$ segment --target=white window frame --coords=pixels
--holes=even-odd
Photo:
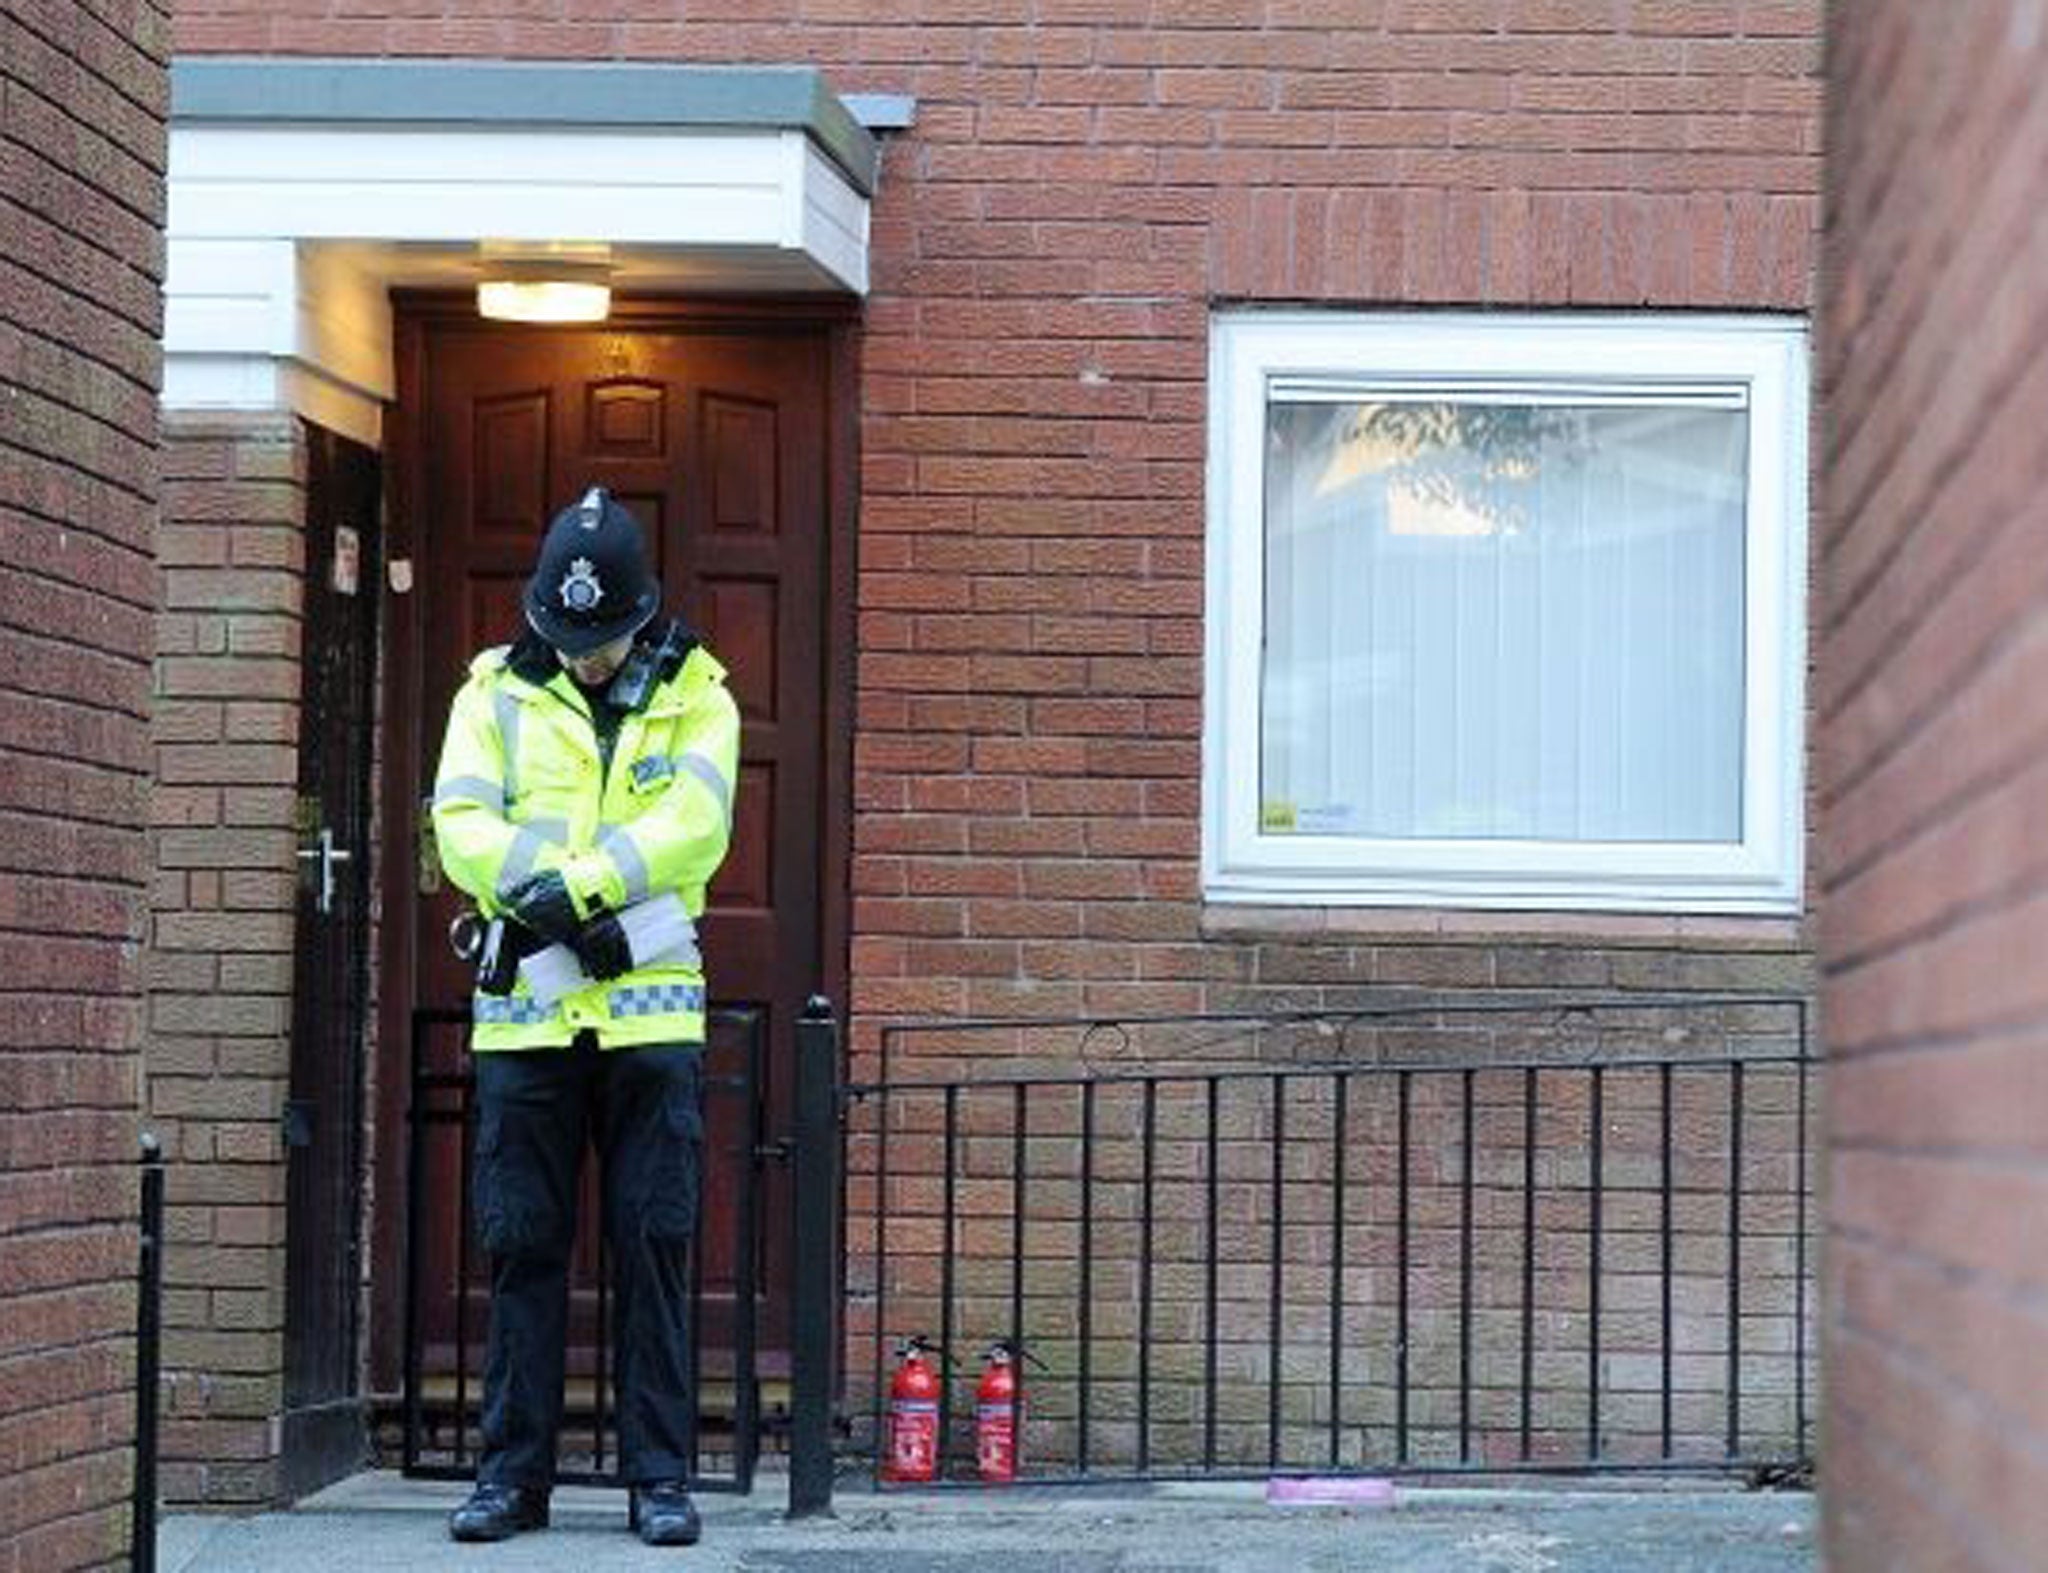
[[[1808,417],[1806,323],[1788,316],[1433,313],[1371,314],[1233,310],[1211,320],[1202,875],[1205,899],[1234,903],[1781,914],[1803,907]],[[1749,415],[1744,582],[1744,699],[1740,841],[1722,843],[1416,839],[1266,834],[1260,829],[1260,672],[1264,634],[1264,441],[1270,388],[1325,382],[1363,397],[1421,383],[1447,398],[1463,383],[1538,380],[1596,396],[1604,384],[1745,385]]]

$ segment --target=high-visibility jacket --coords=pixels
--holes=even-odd
[[[531,640],[479,654],[453,703],[435,788],[432,819],[446,876],[490,918],[504,911],[504,894],[534,872],[559,869],[581,911],[600,904],[615,911],[651,895],[675,892],[693,918],[702,913],[706,886],[729,846],[739,741],[738,713],[717,660],[697,646],[637,711],[624,715],[606,770],[589,703],[545,648]],[[475,994],[473,1045],[479,1051],[563,1046],[586,1028],[606,1047],[704,1039],[705,988],[700,961],[660,961],[541,1005],[521,981],[509,996]]]

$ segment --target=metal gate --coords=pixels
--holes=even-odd
[[[914,1335],[942,1349],[938,1484],[975,1482],[973,1383],[981,1351],[997,1341],[1025,1352],[1024,1482],[1359,1473],[1378,1475],[1716,1470],[1795,1479],[1810,1467],[1813,1230],[1808,1005],[1802,998],[1604,996],[1266,1015],[1026,1022],[922,1022],[881,1028],[879,1079],[846,1085],[846,1177],[861,1203],[846,1221],[848,1276],[875,1287],[854,1341],[868,1357],[852,1414],[879,1466],[893,1349]]]
[[[407,1183],[402,1471],[416,1478],[468,1478],[476,1470],[488,1293],[488,1265],[469,1228],[474,1078],[466,1056],[429,1052],[434,1034],[467,1032],[471,1013],[465,1008],[419,1009],[413,1016]],[[762,1420],[756,1341],[757,1300],[761,1291],[758,1183],[762,1165],[782,1155],[761,1142],[760,1096],[766,1031],[759,1009],[713,1006],[706,1015],[704,1195],[689,1270],[700,1413],[708,1417],[693,1440],[693,1487],[709,1491],[750,1492],[760,1451]],[[619,1484],[611,1385],[610,1294],[599,1210],[587,1193],[579,1214],[570,1293],[590,1310],[573,1333],[557,1480],[566,1484]],[[424,1247],[431,1210],[453,1209],[454,1261],[437,1274]],[[703,1264],[712,1255],[731,1264],[730,1292],[709,1290]]]

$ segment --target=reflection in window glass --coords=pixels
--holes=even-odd
[[[1731,842],[1741,839],[1746,413],[1743,407],[1642,402],[1525,403],[1277,399],[1267,406],[1265,482],[1265,644],[1260,679],[1260,829],[1274,835],[1581,841]]]

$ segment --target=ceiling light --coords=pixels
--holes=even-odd
[[[523,260],[494,259],[484,262],[484,275],[477,284],[477,307],[480,315],[489,319],[536,323],[575,323],[604,321],[609,313],[611,296],[608,267],[543,259]]]

